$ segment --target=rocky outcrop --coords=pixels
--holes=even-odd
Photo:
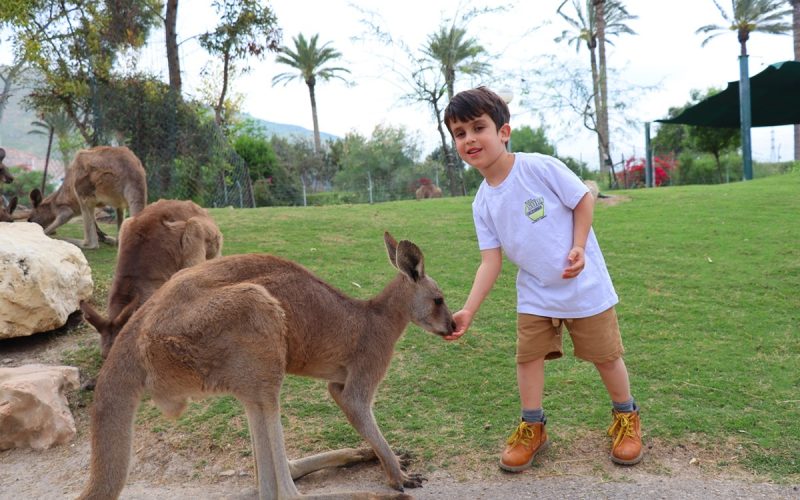
[[[66,392],[79,388],[79,374],[77,368],[66,366],[52,366],[35,364],[11,368],[0,368],[0,450],[27,447],[39,450],[70,441],[76,435],[76,426],[66,398]]]
[[[0,223],[0,339],[24,336],[56,329],[64,326],[70,314],[78,310],[80,301],[91,297],[93,286],[90,268],[86,259],[80,249],[74,245],[45,236],[41,226],[26,222]]]

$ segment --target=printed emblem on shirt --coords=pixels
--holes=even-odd
[[[538,222],[540,220],[545,217],[544,197],[540,197],[528,199],[525,203],[524,209],[525,211],[525,215],[529,218],[534,222]]]

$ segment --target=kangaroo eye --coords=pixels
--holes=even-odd
[[[444,299],[442,298],[435,298],[434,301],[435,304],[439,306],[444,304]]]

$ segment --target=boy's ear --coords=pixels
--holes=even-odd
[[[511,129],[510,124],[506,123],[502,125],[498,132],[499,132],[500,137],[503,142],[507,143],[510,138],[511,133]]]

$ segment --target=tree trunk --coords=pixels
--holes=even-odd
[[[437,118],[437,127],[440,137],[442,150],[445,160],[445,169],[448,182],[448,186],[451,196],[458,196],[462,190],[459,190],[459,176],[456,175],[456,169],[457,167],[456,160],[453,156],[453,150],[449,147],[443,125],[441,120]],[[436,117],[440,116],[437,109],[436,111]]]
[[[306,82],[308,86],[310,98],[312,114],[313,127],[315,150],[318,154],[321,150],[321,140],[318,122],[317,107],[315,93],[315,85],[313,81],[311,82]]]
[[[166,9],[165,25],[166,43],[166,49],[169,73],[169,82],[170,88],[177,96],[181,96],[182,90],[182,84],[180,68],[180,61],[178,49],[176,27],[178,4],[178,0],[167,0]]]
[[[218,102],[215,108],[215,122],[218,126],[222,126],[222,113],[227,93],[230,62],[230,54],[227,50],[223,56],[223,81],[222,88]]]
[[[603,164],[600,171],[606,170],[609,176],[609,186],[612,187],[615,182],[613,175],[613,163],[610,159],[610,129],[608,111],[607,70],[605,44],[605,0],[593,0],[595,11],[595,18],[597,35],[598,64],[599,62],[598,76],[599,106],[597,110],[598,132],[600,137],[602,153],[604,153]]]
[[[599,75],[594,43],[589,42],[590,63],[592,76],[593,88],[593,97],[595,110],[594,115],[594,121],[595,133],[597,137],[599,168],[602,177],[607,171],[606,164],[606,160],[607,154],[604,146],[605,144],[600,124],[600,110],[601,106],[600,102]]]
[[[793,26],[794,58],[795,61],[800,61],[800,0],[789,0],[793,8],[792,22]],[[800,124],[794,124],[794,161],[800,161]]]

